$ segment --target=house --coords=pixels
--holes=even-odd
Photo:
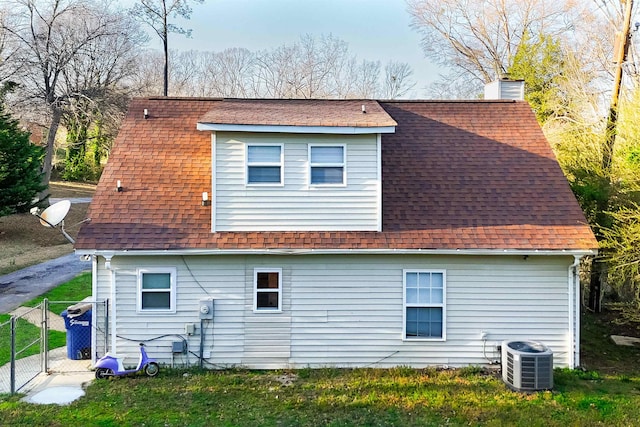
[[[337,366],[341,367],[444,366],[484,365],[499,359],[498,345],[505,339],[537,339],[553,349],[556,367],[579,366],[580,260],[598,248],[594,237],[527,102],[510,100],[436,101],[188,99],[150,98],[133,99],[89,209],[90,221],[82,226],[75,247],[78,254],[93,258],[93,298],[109,303],[109,319],[105,331],[108,350],[134,354],[137,341],[147,340],[150,354],[167,364],[175,358],[173,342],[187,342],[192,364],[202,355],[204,366],[266,368]]]

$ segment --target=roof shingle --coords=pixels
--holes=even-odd
[[[198,123],[282,126],[335,127],[380,127],[395,126],[396,122],[387,114],[377,101],[369,100],[313,100],[299,99],[283,100],[279,99],[267,100],[243,99],[234,99],[212,104],[211,109],[198,119]],[[364,105],[366,112],[361,111]]]
[[[210,210],[201,206],[201,193],[211,186],[211,139],[209,133],[195,130],[197,121],[216,111],[216,122],[220,122],[228,106],[252,104],[251,114],[241,119],[248,123],[258,120],[262,110],[264,124],[310,125],[317,126],[329,122],[308,118],[294,118],[295,107],[286,107],[288,117],[270,112],[274,101],[158,98],[133,100],[89,209],[90,222],[83,225],[76,242],[76,250],[259,249],[456,249],[590,250],[597,247],[596,241],[528,105],[524,102],[502,101],[433,101],[379,102],[380,114],[368,105],[366,117],[375,116],[370,126],[397,125],[396,133],[382,135],[383,185],[383,232],[233,232],[211,233]],[[348,105],[347,101],[323,101],[314,107],[324,119]],[[346,115],[333,123],[354,127],[354,119]],[[125,192],[115,192],[116,180],[121,180]],[[300,105],[296,99],[276,104]],[[234,114],[231,110],[226,117],[231,124]],[[362,101],[355,101],[359,115]],[[143,117],[143,109],[148,109],[149,119]],[[304,101],[305,108],[309,108],[311,101]]]

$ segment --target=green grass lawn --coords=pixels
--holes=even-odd
[[[158,378],[136,377],[93,382],[88,388],[86,396],[67,406],[46,405],[42,406],[20,402],[18,396],[0,398],[0,417],[6,425],[17,426],[143,426],[438,426],[442,425],[503,426],[584,426],[606,425],[615,426],[637,425],[640,415],[640,379],[636,377],[612,378],[589,372],[559,370],[555,372],[556,388],[552,391],[525,394],[509,391],[497,376],[474,369],[450,370],[396,368],[392,369],[329,369],[269,372],[233,370],[218,372],[190,372],[187,376],[179,371],[163,370]]]
[[[92,382],[85,396],[67,406],[29,404],[20,401],[21,396],[0,396],[0,425],[21,426],[244,426],[443,426],[637,426],[640,419],[640,349],[616,347],[610,341],[611,324],[606,317],[590,314],[583,318],[582,345],[583,361],[589,370],[555,370],[553,390],[526,394],[509,391],[497,374],[474,367],[456,370],[416,369],[405,368],[385,369],[306,369],[291,371],[255,371],[239,370],[211,371],[183,371],[164,368],[156,379],[139,376]],[[49,298],[76,300],[81,290],[88,286],[76,283],[80,290],[61,289],[56,292],[71,292],[70,296],[57,296]]]

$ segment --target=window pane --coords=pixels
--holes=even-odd
[[[142,309],[170,309],[170,292],[142,292]]]
[[[436,304],[441,304],[443,301],[443,292],[442,288],[438,289],[432,289],[431,292],[431,298],[430,302]]]
[[[442,336],[442,323],[440,322],[431,322],[429,326],[429,335],[430,337],[434,337],[441,338]]]
[[[311,167],[311,184],[343,184],[343,167]]]
[[[257,272],[257,289],[278,289],[279,283],[278,276],[278,272]]]
[[[419,287],[423,288],[427,288],[431,286],[430,275],[430,273],[420,273],[418,274],[419,278]]]
[[[406,291],[406,302],[410,304],[414,304],[418,302],[418,290],[414,288],[407,288]]]
[[[417,287],[417,278],[418,274],[416,273],[407,273],[406,276],[406,286],[409,287]]]
[[[248,183],[280,183],[281,179],[281,174],[279,166],[250,166],[248,169]]]
[[[432,302],[430,296],[430,294],[429,289],[419,288],[418,289],[418,303],[423,304],[428,304]]]
[[[281,146],[248,146],[248,163],[281,163]]]
[[[432,273],[431,278],[431,286],[434,288],[443,288],[443,274],[441,273]]]
[[[415,320],[411,321],[407,321],[406,328],[406,336],[409,337],[414,337],[418,336],[417,322]]]
[[[279,309],[278,304],[278,292],[259,292],[256,297],[257,299],[257,308],[260,309],[275,309],[275,310]]]
[[[311,147],[311,163],[336,163],[341,164],[344,162],[343,151],[343,147],[321,147],[317,146],[315,147]]]
[[[406,315],[406,337],[412,337],[435,338],[442,338],[442,308],[422,308],[408,307]]]
[[[169,273],[143,273],[142,278],[142,289],[171,289],[171,277]]]

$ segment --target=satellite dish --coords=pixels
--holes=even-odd
[[[63,221],[66,216],[70,210],[71,204],[69,200],[63,200],[56,203],[47,208],[40,216],[40,222],[43,226],[50,227],[54,227]]]

